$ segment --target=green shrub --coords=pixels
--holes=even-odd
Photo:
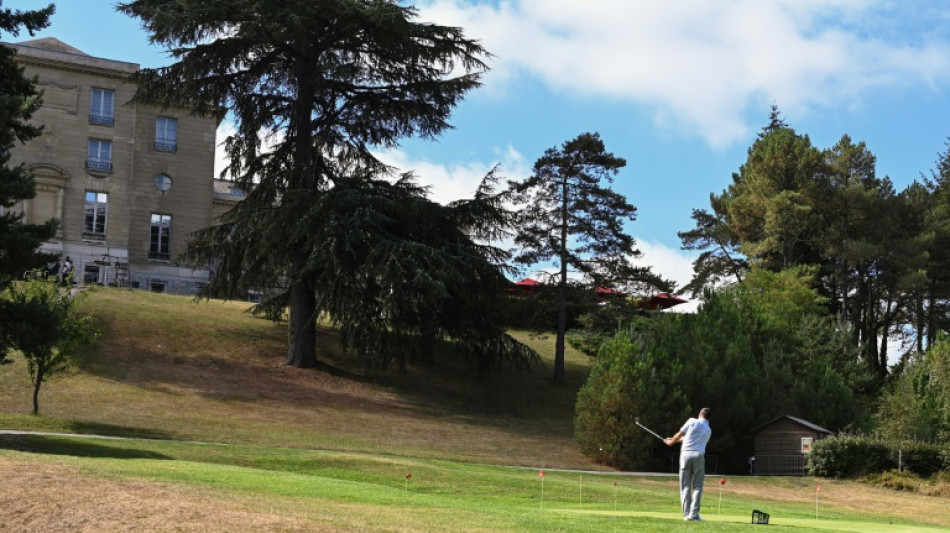
[[[902,469],[910,471],[921,476],[929,476],[945,469],[944,460],[942,456],[944,452],[940,446],[932,444],[919,442],[904,442],[892,447],[892,459],[898,462]],[[893,456],[899,452],[898,458]]]
[[[947,471],[946,462],[947,446],[943,447],[927,443],[911,441],[894,441],[875,436],[863,436],[843,435],[820,440],[814,444],[809,460],[811,474],[826,477],[848,478],[880,473],[899,468],[925,478],[943,470]]]
[[[613,335],[613,333],[609,333],[581,330],[571,330],[566,333],[566,340],[569,345],[590,357],[595,356],[600,349]]]
[[[657,406],[679,396],[660,387],[644,387],[643,374],[651,372],[653,365],[644,357],[635,355],[643,352],[642,338],[630,330],[620,332],[605,343],[598,354],[596,362],[586,383],[579,392],[575,418],[575,437],[582,452],[598,462],[623,469],[653,469],[663,466],[653,455],[657,444],[653,437],[640,430],[635,424],[636,417],[643,413],[656,411]]]
[[[873,473],[878,473],[898,467],[892,459],[891,451],[882,439],[874,437],[862,436],[842,435],[819,440],[813,446],[808,458],[809,468],[812,475],[824,477],[847,478],[858,477]]]

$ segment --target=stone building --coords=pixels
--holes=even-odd
[[[44,126],[43,135],[13,149],[13,164],[24,163],[35,177],[37,196],[14,207],[25,213],[25,222],[38,223],[53,218],[60,219],[59,234],[42,249],[73,260],[77,284],[96,283],[192,295],[208,281],[208,268],[180,264],[176,258],[183,250],[187,234],[210,225],[214,217],[240,198],[221,183],[215,188],[214,172],[216,120],[190,116],[186,110],[126,105],[136,90],[129,77],[140,67],[136,64],[90,56],[53,38],[6,44],[16,49],[16,58],[43,91],[43,107],[33,116],[33,122]]]

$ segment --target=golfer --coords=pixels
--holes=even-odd
[[[705,449],[711,435],[711,429],[708,422],[710,412],[709,408],[701,408],[697,418],[689,418],[679,431],[675,435],[663,440],[669,447],[678,442],[682,442],[679,475],[681,504],[685,521],[705,521],[699,516],[705,472]]]

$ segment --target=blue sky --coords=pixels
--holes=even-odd
[[[931,169],[950,134],[950,5],[944,2],[880,0],[721,0],[645,1],[617,0],[517,0],[501,1],[419,0],[420,20],[461,26],[496,56],[482,88],[470,94],[453,115],[454,128],[436,141],[406,140],[399,149],[381,154],[387,161],[417,172],[422,182],[432,186],[433,196],[442,202],[470,194],[478,181],[496,162],[510,178],[523,178],[543,151],[587,131],[599,131],[609,150],[629,161],[613,186],[639,208],[638,220],[627,229],[637,237],[645,262],[682,285],[689,280],[691,257],[681,251],[677,233],[691,228],[691,210],[708,207],[708,194],[725,189],[760,128],[767,123],[770,104],[778,104],[786,121],[822,149],[833,145],[844,133],[866,144],[877,157],[877,175],[892,177],[899,190]],[[38,36],[53,36],[91,55],[139,63],[145,67],[164,65],[168,57],[151,45],[135,21],[113,12],[113,0],[61,0],[50,27]],[[3,7],[32,10],[48,2],[4,0]]]

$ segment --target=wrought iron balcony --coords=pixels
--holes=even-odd
[[[166,262],[170,261],[170,253],[164,252],[154,252],[150,251],[148,255],[149,260],[162,261]]]
[[[156,141],[154,144],[154,151],[177,153],[177,141]]]
[[[91,171],[96,172],[112,173],[112,165],[111,161],[106,160],[90,159],[86,159],[86,168]]]
[[[110,115],[90,114],[89,117],[89,124],[111,127],[115,126],[114,125],[114,116]]]
[[[106,233],[99,233],[93,232],[83,231],[82,236],[82,240],[87,241],[102,242],[106,241]]]

